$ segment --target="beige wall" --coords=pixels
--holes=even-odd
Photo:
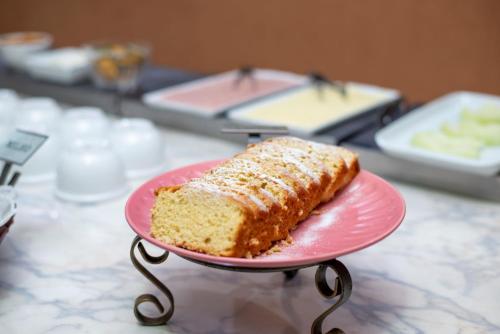
[[[0,0],[0,32],[31,29],[48,31],[54,34],[58,46],[79,44],[91,40],[115,39],[149,41],[154,48],[153,61],[166,65],[204,72],[215,72],[246,64],[305,72],[315,69],[323,72],[335,79],[360,81],[398,88],[413,100],[429,99],[453,90],[467,89],[500,94],[500,0],[396,0],[356,1],[320,0],[316,1],[270,0],[180,0],[176,1],[96,0],[39,1],[35,0]]]

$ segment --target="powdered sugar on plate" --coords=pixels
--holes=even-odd
[[[307,229],[294,238],[294,244],[302,246],[308,246],[312,244],[320,237],[321,233],[323,233],[327,230],[333,225],[337,222],[339,215],[344,208],[341,206],[327,211],[317,216],[319,219],[312,223],[308,224]]]
[[[260,256],[271,258],[280,258],[289,257],[291,252],[301,251],[299,249],[307,248],[311,249],[311,246],[320,246],[319,241],[325,233],[335,233],[334,229],[336,224],[341,220],[345,212],[359,200],[361,195],[359,190],[360,186],[358,182],[354,182],[341,193],[333,200],[315,209],[313,213],[308,219],[298,225],[297,229],[291,233],[293,238],[293,243],[289,244],[280,243],[274,247],[279,247],[279,251],[268,253]]]

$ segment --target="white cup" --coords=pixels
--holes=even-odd
[[[104,113],[101,109],[94,107],[77,107],[75,108],[71,108],[67,110],[62,118],[60,126],[60,131],[64,142],[68,144],[81,139],[90,138],[103,138],[107,137],[109,130],[109,122]]]
[[[151,175],[161,171],[165,160],[164,142],[159,132],[150,120],[138,118],[126,118],[115,123],[111,132],[111,137],[113,145],[125,165],[127,177],[133,178]]]
[[[57,129],[62,113],[61,109],[56,102],[56,101],[51,98],[43,97],[36,97],[30,98],[21,101],[19,105],[19,112],[16,121],[16,126],[21,127],[27,124],[31,124],[36,123],[44,126],[51,131]]]
[[[93,202],[97,202],[109,199],[119,196],[127,190],[123,164],[118,156],[114,151],[109,141],[102,139],[88,139],[74,142],[68,146],[63,150],[59,159],[57,169],[56,196],[61,199],[74,202],[88,203]]]

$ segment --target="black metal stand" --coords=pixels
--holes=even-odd
[[[156,296],[149,294],[142,294],[136,298],[134,306],[134,313],[137,319],[141,324],[149,326],[154,326],[166,324],[173,314],[174,310],[174,299],[172,294],[169,289],[141,264],[135,255],[135,248],[137,247],[143,259],[147,262],[153,264],[159,264],[164,262],[168,258],[169,252],[165,251],[162,255],[156,257],[148,254],[141,242],[141,238],[137,236],[134,239],[131,246],[130,255],[133,264],[138,271],[150,281],[166,296],[169,301],[170,305],[169,309],[166,312],[164,307]],[[142,303],[146,303],[148,302],[154,304],[157,308],[161,315],[157,317],[149,317],[144,315],[140,312],[139,307]]]
[[[198,264],[218,269],[224,270],[244,272],[284,272],[286,279],[293,279],[297,274],[299,269],[314,266],[318,266],[315,276],[315,283],[318,290],[322,296],[328,299],[336,299],[334,304],[315,319],[311,327],[311,334],[323,334],[322,328],[324,320],[335,310],[348,300],[351,294],[352,288],[352,281],[349,273],[346,267],[339,261],[335,259],[329,260],[321,263],[304,266],[284,268],[251,268],[227,266],[199,261],[187,258],[185,259]],[[165,251],[161,256],[152,256],[146,252],[141,237],[136,236],[131,244],[130,255],[132,262],[136,269],[160,290],[168,300],[169,304],[168,310],[164,307],[157,297],[151,294],[143,294],[136,298],[134,308],[134,313],[138,321],[143,325],[152,326],[163,325],[167,323],[174,313],[174,299],[172,294],[168,288],[140,263],[135,253],[136,247],[145,262],[152,264],[159,264],[164,262],[168,258],[169,252]],[[157,317],[148,317],[141,313],[139,306],[144,303],[153,303],[161,314]],[[334,270],[336,277],[332,288],[328,283],[326,275],[328,269]],[[335,334],[344,333],[340,328],[334,328],[324,334]]]

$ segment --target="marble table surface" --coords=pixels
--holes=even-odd
[[[143,293],[157,293],[156,289],[134,269],[129,258],[129,250],[134,234],[125,222],[123,210],[127,196],[95,205],[79,205],[64,203],[54,199],[52,185],[21,186],[19,212],[16,222],[0,249],[0,333],[215,333],[308,333],[312,320],[330,305],[317,291],[314,285],[314,268],[301,270],[295,279],[286,283],[282,273],[241,273],[221,271],[193,264],[173,255],[163,264],[151,269],[159,278],[167,283],[177,302],[174,315],[167,326],[145,327],[138,324],[132,310],[135,297]],[[393,182],[407,200],[407,216],[403,224],[388,238],[370,248],[339,258],[350,270],[354,285],[351,299],[329,318],[325,325],[340,327],[348,333],[500,333],[500,205]],[[239,145],[169,130],[164,132],[167,145],[167,169],[205,160],[227,157],[241,149]],[[145,180],[136,180],[130,184],[130,191]],[[147,247],[152,253],[159,254],[153,247]]]

